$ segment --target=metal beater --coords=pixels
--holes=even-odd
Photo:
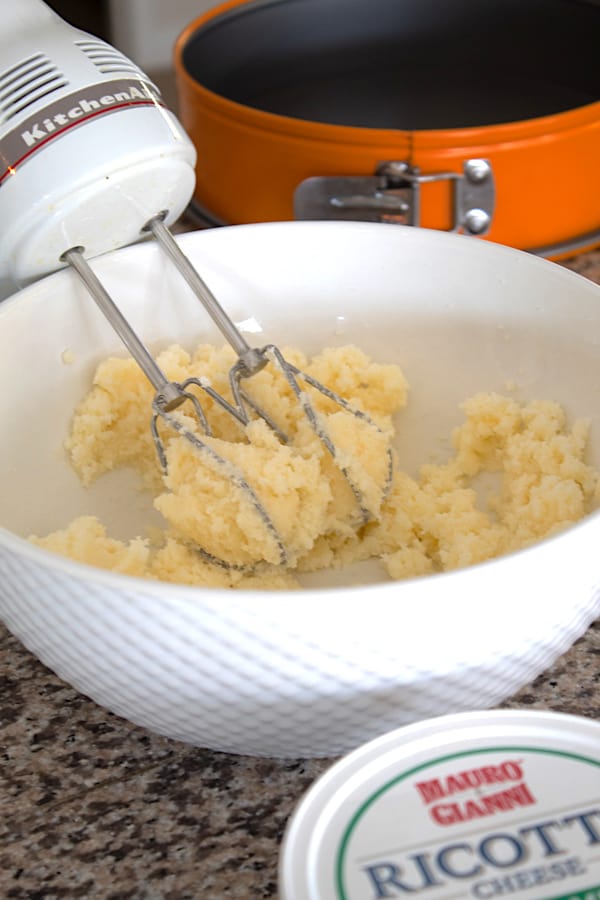
[[[200,437],[197,431],[190,430],[173,412],[188,400],[191,405],[197,424],[207,437],[212,434],[208,418],[192,386],[209,396],[242,426],[248,425],[253,416],[259,416],[285,442],[288,438],[268,413],[254,401],[242,384],[271,363],[281,372],[294,394],[314,432],[335,461],[354,494],[358,512],[355,527],[360,527],[376,517],[391,485],[392,473],[391,448],[387,448],[387,473],[377,504],[369,504],[347,465],[339,460],[338,449],[328,434],[324,418],[315,409],[303,384],[310,386],[337,406],[359,419],[380,434],[379,426],[363,411],[353,406],[344,398],[288,361],[276,345],[268,344],[260,348],[252,348],[246,341],[164,224],[165,215],[161,214],[148,221],[143,230],[151,233],[169,256],[237,355],[237,360],[228,372],[233,404],[202,379],[193,377],[181,383],[170,381],[165,375],[99,280],[86,260],[81,247],[71,248],[62,255],[62,260],[75,270],[100,309],[132,355],[156,391],[152,404],[151,431],[162,470],[167,472],[167,455],[159,427],[160,420],[189,442],[199,452],[207,455],[213,465],[225,472],[237,489],[242,490],[249,499],[276,546],[280,566],[289,562],[288,551],[263,503],[242,474]],[[212,562],[230,568],[238,568],[198,547],[199,551]]]

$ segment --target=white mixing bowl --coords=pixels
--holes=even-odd
[[[285,756],[334,755],[407,722],[434,715],[496,705],[538,675],[574,642],[600,612],[600,514],[594,513],[576,526],[529,549],[464,570],[402,582],[375,582],[371,567],[314,578],[304,590],[290,593],[234,592],[162,584],[96,570],[34,547],[23,538],[62,527],[77,514],[97,513],[120,538],[143,526],[146,505],[124,477],[109,477],[85,491],[70,468],[62,447],[74,408],[87,390],[95,364],[110,353],[123,354],[119,341],[73,274],[61,271],[0,304],[0,504],[0,616],[29,649],[71,685],[114,712],[162,734],[210,748],[246,754]],[[570,417],[592,417],[591,463],[600,465],[600,288],[553,263],[471,238],[393,226],[346,223],[278,223],[218,229],[181,236],[180,242],[251,343],[277,342],[315,351],[329,344],[355,343],[379,361],[400,363],[412,387],[401,429],[400,462],[411,471],[430,456],[461,419],[459,403],[482,389],[503,392],[514,381],[518,397],[552,399],[564,404]],[[148,243],[109,254],[93,263],[96,271],[152,351],[176,341],[192,348],[198,341],[222,342],[209,319],[157,246]]]

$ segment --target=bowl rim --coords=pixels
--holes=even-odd
[[[508,259],[517,260],[532,268],[537,267],[549,274],[575,284],[580,288],[600,296],[600,284],[573,269],[566,267],[561,260],[556,260],[483,237],[472,236],[465,233],[411,226],[393,226],[387,223],[349,220],[287,220],[231,224],[177,233],[173,237],[186,248],[206,242],[206,249],[209,254],[211,242],[227,241],[230,234],[257,234],[307,232],[355,235],[363,234],[371,239],[385,235],[389,242],[402,241],[409,243],[425,241],[434,246],[462,247],[463,251],[499,260],[504,256]],[[25,285],[0,301],[0,319],[11,312],[14,305],[25,301],[48,283],[66,278],[69,267],[65,264],[44,277]],[[152,241],[142,240],[135,243],[105,253],[95,257],[94,262],[100,273],[115,260],[126,261],[130,258],[135,261],[136,256],[160,255],[160,248]]]

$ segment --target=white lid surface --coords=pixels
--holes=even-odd
[[[501,896],[523,900],[600,900],[600,723],[571,715],[505,710],[443,716],[396,730],[363,746],[333,766],[310,789],[289,822],[280,858],[280,888],[282,900],[378,900],[404,897],[491,900]]]

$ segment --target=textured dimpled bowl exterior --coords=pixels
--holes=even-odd
[[[37,656],[67,682],[113,712],[161,734],[217,750],[267,756],[324,756],[344,753],[383,732],[425,717],[497,705],[553,663],[600,613],[599,514],[527,550],[460,571],[397,583],[383,580],[370,565],[312,578],[302,590],[289,593],[233,592],[160,584],[92,569],[36,548],[23,538],[61,527],[77,514],[98,513],[118,538],[138,532],[148,516],[147,501],[126,478],[116,474],[85,491],[70,469],[62,447],[74,407],[87,388],[96,363],[110,353],[124,354],[119,342],[72,273],[59,272],[0,304],[0,377],[5,388],[0,399],[3,440],[0,449],[0,616],[10,630]],[[399,463],[413,473],[419,463],[448,449],[444,440],[460,419],[459,403],[475,391],[512,389],[522,398],[544,397],[562,402],[571,418],[586,416],[592,419],[591,462],[600,465],[600,288],[553,263],[472,238],[389,226],[352,223],[274,223],[218,229],[181,236],[179,242],[252,343],[276,342],[315,351],[332,344],[356,343],[379,361],[400,363],[411,385],[408,409],[399,416]],[[155,245],[144,244],[98,258],[93,267],[153,351],[176,341],[191,348],[201,341],[222,342],[204,312]]]

